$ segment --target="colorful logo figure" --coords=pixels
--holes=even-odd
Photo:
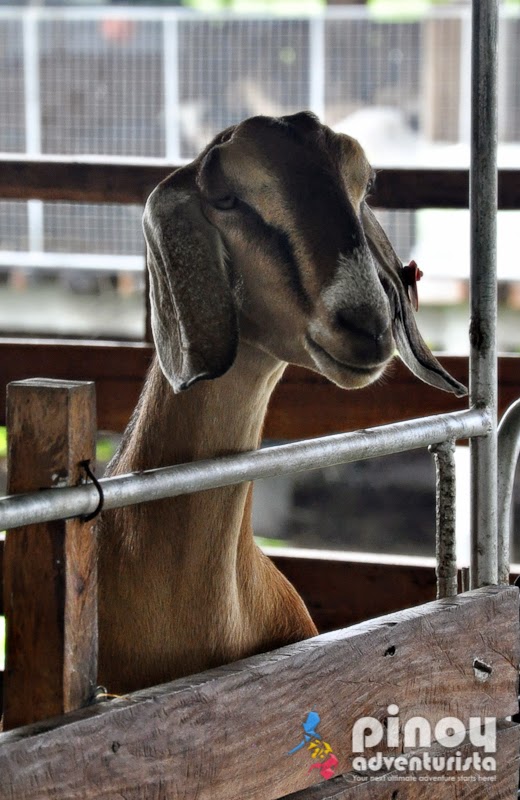
[[[304,737],[301,743],[288,752],[288,756],[300,750],[306,746],[311,753],[311,757],[316,760],[316,763],[312,764],[308,771],[309,772],[314,769],[319,769],[321,775],[326,781],[334,776],[334,768],[338,765],[338,760],[333,753],[330,745],[323,740],[316,730],[321,720],[319,715],[316,711],[311,711],[302,725],[304,732]]]

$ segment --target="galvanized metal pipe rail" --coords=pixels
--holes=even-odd
[[[510,576],[510,552],[512,499],[515,474],[520,454],[520,400],[516,400],[505,413],[498,428],[498,583],[502,585],[508,585]]]
[[[487,411],[470,409],[356,431],[287,444],[220,458],[190,463],[100,480],[104,498],[103,508],[108,509],[225,486],[256,479],[377,457],[438,444],[443,442],[486,435],[492,427]],[[99,501],[99,492],[93,484],[84,484],[76,487],[49,489],[0,499],[0,529],[7,529],[59,519],[85,516],[95,511]]]
[[[471,563],[470,574],[471,588],[497,583],[497,363],[496,338],[497,303],[496,239],[497,191],[497,68],[498,0],[472,0],[472,93],[470,195],[471,266],[470,289],[471,320],[470,327],[470,406],[487,410],[492,426],[489,436],[471,441]]]

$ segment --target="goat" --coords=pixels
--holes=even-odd
[[[433,357],[418,333],[404,284],[401,263],[365,201],[374,174],[358,142],[327,127],[308,111],[278,118],[256,116],[220,133],[193,162],[169,175],[149,196],[143,218],[149,272],[152,327],[157,352],[138,404],[108,472],[113,475],[241,452],[258,447],[269,398],[288,362],[315,370],[346,390],[366,386],[381,375],[397,349],[413,373],[430,384],[461,395],[466,391]],[[251,485],[243,484],[105,512],[99,531],[100,681],[113,691],[124,692],[169,680],[316,635],[315,627],[298,593],[254,543],[251,527]]]

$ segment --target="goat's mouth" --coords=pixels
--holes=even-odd
[[[338,359],[332,355],[307,334],[306,339],[306,347],[319,372],[343,388],[361,388],[375,381],[384,371],[387,361],[381,364],[370,366],[355,365]]]

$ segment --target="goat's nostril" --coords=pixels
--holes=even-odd
[[[389,325],[379,324],[370,319],[370,316],[367,311],[366,319],[354,318],[351,311],[343,310],[338,310],[335,315],[335,321],[336,325],[340,330],[356,337],[380,344],[388,337]]]
[[[366,335],[359,325],[352,321],[352,314],[347,311],[343,310],[338,310],[335,315],[335,322],[338,328],[347,332],[359,335]]]

